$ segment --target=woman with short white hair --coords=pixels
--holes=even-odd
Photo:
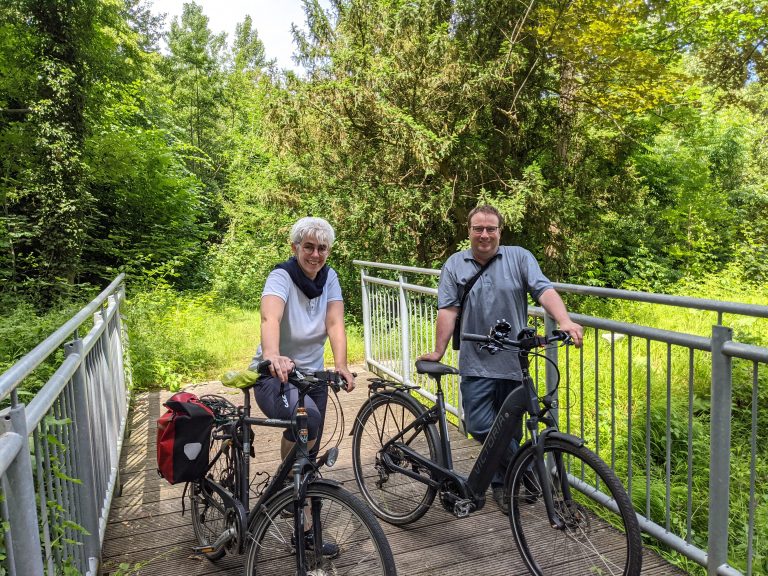
[[[263,360],[269,360],[271,376],[261,379],[255,388],[256,403],[269,418],[291,419],[297,405],[298,391],[293,385],[285,384],[292,368],[316,371],[324,369],[324,350],[326,339],[330,341],[335,368],[345,380],[348,393],[355,387],[354,378],[347,365],[347,344],[344,322],[344,309],[341,290],[337,274],[326,262],[335,238],[334,230],[327,221],[321,218],[307,217],[297,221],[290,231],[291,258],[275,266],[266,281],[261,297],[261,340],[252,366]],[[310,392],[304,400],[308,416],[309,446],[312,454],[316,454],[322,436],[328,392],[327,387],[320,387]],[[285,430],[281,446],[281,453],[285,458],[295,442],[294,431]],[[332,555],[334,550],[323,550],[324,555]]]

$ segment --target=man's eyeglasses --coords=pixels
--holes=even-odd
[[[316,245],[309,243],[300,245],[302,250],[306,255],[312,255],[316,251],[321,256],[327,255],[329,251],[328,246],[324,245]]]
[[[489,234],[494,234],[499,230],[499,226],[471,226],[471,231],[476,234],[482,234],[484,230]]]

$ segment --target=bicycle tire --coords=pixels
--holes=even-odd
[[[320,499],[322,542],[338,545],[338,554],[332,558],[305,547],[306,574],[350,576],[366,575],[375,576],[396,576],[394,559],[389,544],[382,529],[369,509],[353,495],[339,486],[317,482],[310,485],[307,490],[307,497],[314,500],[313,507],[319,506],[315,500]],[[297,574],[293,539],[294,519],[292,514],[287,515],[283,512],[293,508],[293,489],[286,488],[271,498],[253,518],[247,535],[248,543],[245,566],[247,576],[284,576]]]
[[[382,446],[422,414],[425,410],[414,400],[395,394],[375,396],[362,408],[355,421],[353,429],[353,469],[356,482],[365,501],[379,518],[393,525],[406,525],[419,519],[428,511],[436,495],[436,488],[404,474],[387,470],[382,460]],[[440,463],[437,448],[437,434],[433,425],[429,424],[411,432],[404,443],[435,462]],[[429,471],[413,462],[409,462],[406,455],[393,445],[388,450],[388,455],[397,463],[429,478]]]
[[[211,460],[215,459],[208,471],[205,478],[191,484],[190,495],[190,502],[193,530],[199,546],[208,546],[214,543],[217,539],[228,527],[228,516],[226,506],[220,494],[208,488],[207,481],[212,480],[220,484],[231,493],[235,492],[236,474],[235,451],[227,435],[217,438],[214,432],[211,440],[209,452]],[[216,551],[202,554],[211,561],[216,561],[222,558],[226,553],[226,548]]]
[[[507,475],[507,496],[510,500],[510,524],[517,547],[529,571],[536,576],[560,576],[592,574],[636,576],[640,574],[642,562],[642,545],[638,521],[630,499],[620,481],[610,467],[588,448],[555,438],[545,438],[544,453],[552,478],[552,492],[558,514],[565,524],[564,530],[551,527],[543,500],[538,474],[532,473],[536,455],[532,446],[528,445],[513,462]],[[561,466],[565,468],[572,497],[569,503],[565,501],[558,471]],[[587,496],[597,490],[609,497],[618,511]]]

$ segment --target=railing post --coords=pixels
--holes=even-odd
[[[118,307],[116,315],[116,334],[119,344],[119,353],[118,357],[121,382],[122,382],[121,390],[131,389],[133,385],[132,378],[132,368],[130,360],[130,344],[127,333],[124,329],[122,322],[122,308],[121,303],[124,303],[126,298],[126,291],[125,282],[119,286],[117,294],[116,303]],[[125,406],[126,412],[127,414],[127,406]]]
[[[707,576],[716,576],[719,567],[727,563],[728,547],[730,456],[732,397],[732,359],[723,352],[723,345],[732,339],[732,329],[716,324],[712,331],[711,347],[712,353],[712,373],[710,407],[710,462],[708,540]]]
[[[109,447],[109,464],[119,471],[118,439],[117,435],[119,431],[120,420],[117,408],[117,400],[118,390],[115,389],[111,361],[111,349],[108,321],[108,307],[103,305],[100,310],[93,315],[94,326],[104,324],[104,329],[99,337],[96,345],[101,349],[101,355],[96,356],[96,364],[101,366],[100,376],[103,380],[101,390],[106,411],[107,432]]]
[[[555,365],[545,362],[545,375],[546,389],[547,393],[552,392],[558,384],[558,377],[556,368],[558,364],[558,348],[555,346],[549,346],[545,352],[546,357]],[[545,334],[549,335],[558,327],[555,321],[547,312],[544,316],[544,326]],[[550,413],[557,423],[558,420],[558,410],[556,401]]]
[[[366,364],[368,364],[372,358],[371,341],[371,309],[369,299],[369,294],[365,278],[366,276],[366,269],[362,267],[360,272],[361,280],[362,305],[363,321],[364,352]],[[370,369],[370,365],[366,366]]]
[[[38,576],[43,574],[43,568],[36,502],[35,487],[28,444],[28,434],[24,404],[18,404],[2,411],[4,432],[17,434],[21,439],[20,448],[6,472],[3,487],[8,514],[10,538],[15,572],[18,576]]]
[[[93,468],[95,460],[93,453],[93,441],[89,413],[84,360],[82,356],[83,344],[80,337],[64,345],[65,356],[80,355],[80,362],[77,369],[72,378],[74,398],[74,423],[76,430],[77,451],[75,456],[80,483],[78,487],[80,499],[82,517],[87,533],[85,537],[85,552],[90,564],[95,558],[97,564],[100,557],[100,540],[99,507],[97,500],[97,490]]]
[[[399,300],[401,331],[401,352],[402,356],[401,360],[403,384],[411,384],[410,375],[410,345],[409,314],[407,304],[407,298],[405,292],[404,285],[405,281],[402,273],[399,277]]]

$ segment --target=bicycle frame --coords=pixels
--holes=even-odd
[[[206,477],[203,483],[221,496],[226,508],[233,508],[237,514],[237,531],[240,536],[245,535],[253,518],[259,514],[262,505],[283,488],[292,471],[294,479],[294,502],[295,534],[303,532],[304,515],[302,502],[306,499],[306,491],[310,474],[316,470],[316,466],[310,461],[306,436],[299,434],[291,450],[281,462],[277,470],[253,507],[250,509],[250,458],[252,438],[250,425],[283,428],[295,427],[300,430],[307,427],[307,417],[304,411],[304,395],[300,394],[295,420],[250,417],[251,398],[250,388],[244,389],[244,403],[236,419],[232,421],[232,441],[239,434],[243,446],[235,448],[235,472],[238,483],[236,493],[233,494],[214,480]],[[214,549],[225,544],[232,535],[226,532],[210,547]],[[245,549],[245,539],[239,536],[237,554],[243,554]],[[304,563],[304,548],[298,545],[297,562]],[[212,461],[209,468],[213,466],[222,453],[223,447]]]
[[[539,457],[536,461],[537,474],[544,484],[551,481],[543,461],[543,438],[552,433],[576,443],[584,443],[581,439],[557,431],[554,419],[541,410],[534,382],[529,372],[528,351],[520,350],[519,355],[523,378],[522,385],[516,386],[507,396],[501,406],[477,458],[468,476],[457,473],[453,468],[446,416],[444,395],[440,382],[440,376],[436,377],[437,388],[435,405],[427,410],[381,447],[382,459],[386,466],[404,475],[411,477],[434,487],[438,487],[448,480],[453,482],[464,502],[458,502],[457,515],[463,516],[484,506],[486,490],[490,485],[496,469],[488,463],[501,461],[516,431],[516,424],[520,423],[524,414],[528,414],[526,424],[531,436],[530,443],[536,447]],[[409,432],[437,422],[439,433],[439,455],[443,464],[436,462],[413,450],[407,443]],[[430,471],[432,478],[427,478],[408,467],[396,465],[386,449],[393,444],[412,461]],[[544,489],[544,498],[550,521],[557,528],[564,526],[555,511],[551,490]],[[565,475],[559,475],[564,493],[570,498],[570,487]],[[539,433],[539,422],[543,422],[549,426]],[[556,465],[560,471],[563,464],[560,460]],[[394,394],[405,394],[402,388]]]

